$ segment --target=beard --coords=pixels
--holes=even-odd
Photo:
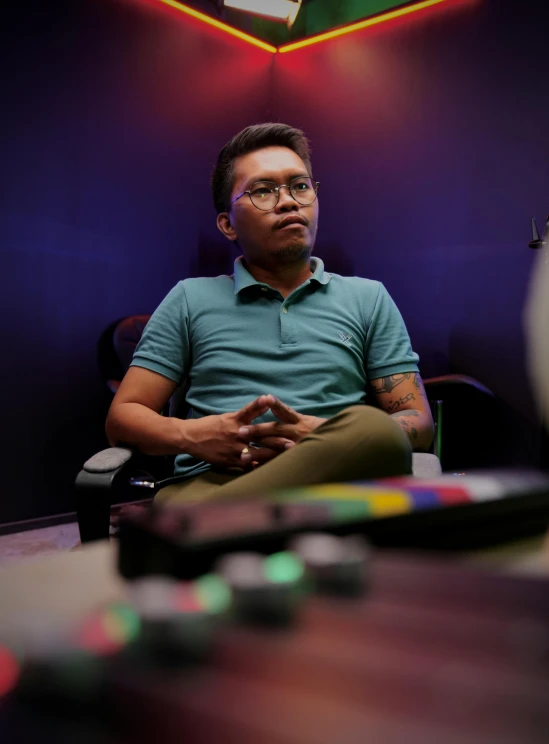
[[[273,250],[273,254],[281,264],[289,264],[301,262],[308,260],[310,258],[313,247],[301,241],[297,241],[290,244]]]

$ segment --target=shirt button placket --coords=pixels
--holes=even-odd
[[[293,328],[292,320],[289,316],[289,309],[287,306],[283,306],[281,310],[281,341],[282,345],[294,344],[296,342],[294,329]]]

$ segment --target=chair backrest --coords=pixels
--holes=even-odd
[[[141,337],[150,315],[135,315],[119,319],[108,326],[100,337],[98,344],[98,360],[102,379],[111,392],[115,393],[131,363],[135,349]],[[169,403],[164,410],[164,414],[184,419],[188,416],[190,408],[185,398],[189,386],[185,380],[176,390]]]
[[[135,315],[115,320],[103,332],[97,344],[98,361],[101,377],[106,386],[114,393],[117,389],[132,360],[133,354],[151,315]]]
[[[116,326],[113,333],[113,347],[125,372],[128,369],[132,360],[135,349],[140,340],[145,327],[151,315],[136,315],[122,319]]]

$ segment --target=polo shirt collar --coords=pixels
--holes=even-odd
[[[242,255],[234,261],[234,295],[238,294],[244,289],[251,286],[266,286],[265,284],[257,281],[244,266]],[[312,257],[310,261],[310,266],[313,272],[309,280],[325,285],[330,281],[331,275],[324,271],[324,263],[319,257]]]

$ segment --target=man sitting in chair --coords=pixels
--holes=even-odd
[[[150,455],[175,454],[175,474],[180,481],[160,490],[155,499],[160,502],[251,494],[273,489],[412,473],[412,450],[428,451],[434,434],[432,417],[406,327],[397,308],[380,281],[327,273],[321,259],[312,257],[319,219],[318,183],[313,180],[307,137],[299,130],[283,124],[266,124],[246,127],[221,150],[211,181],[219,231],[241,251],[232,276],[184,279],[175,286],[152,315],[110,409],[106,429],[111,445],[128,445]],[[160,414],[179,384],[188,383],[186,398],[192,412],[186,420]]]

